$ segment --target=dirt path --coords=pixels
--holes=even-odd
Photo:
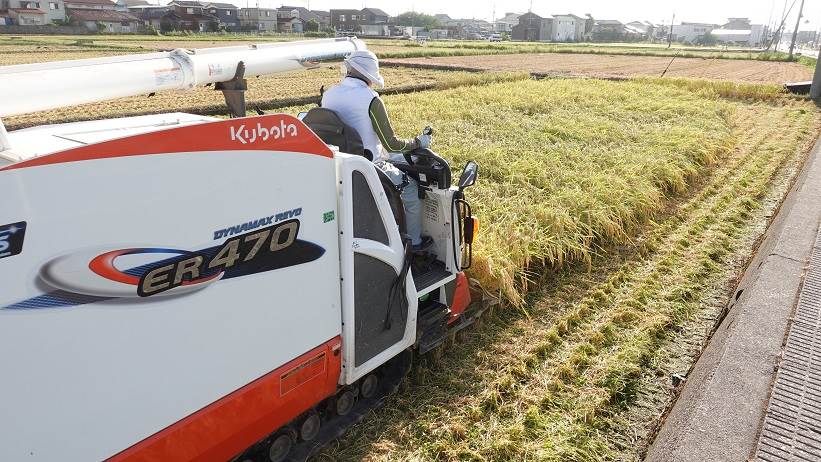
[[[526,54],[395,59],[383,60],[387,62],[396,63],[462,67],[486,70],[539,72],[566,75],[580,75],[618,77],[645,76],[660,76],[669,65],[666,76],[729,80],[764,83],[782,83],[793,81],[811,80],[813,72],[807,67],[797,63],[718,59],[683,58],[554,53]]]

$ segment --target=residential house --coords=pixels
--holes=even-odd
[[[319,29],[322,31],[331,30],[330,15],[330,11],[314,10],[309,10],[315,15],[316,15],[319,21]]]
[[[416,37],[418,38],[420,34],[425,32],[425,28],[421,26],[397,26],[400,32],[397,34],[406,37]],[[421,35],[426,35],[425,33]]]
[[[68,10],[77,9],[84,9],[89,10],[93,9],[108,10],[117,10],[117,4],[109,0],[64,0],[66,9]]]
[[[727,45],[750,46],[760,46],[764,38],[764,25],[751,25],[751,29],[732,29],[718,28],[711,31],[710,35],[717,43]]]
[[[220,30],[235,31],[240,31],[239,9],[235,5],[228,3],[205,3],[203,10],[205,12],[209,15],[217,18],[219,22],[218,26]]]
[[[277,10],[278,24],[278,31],[286,33],[302,33],[306,31],[305,27],[307,23],[312,22],[316,23],[318,29],[321,18],[314,13],[303,7],[289,6],[282,6]]]
[[[391,36],[392,27],[388,24],[382,23],[384,24],[360,24],[360,31],[359,35],[365,37],[365,36],[372,37],[387,37]]]
[[[338,32],[358,32],[361,21],[361,11],[353,9],[330,9],[330,22],[333,29]]]
[[[245,31],[272,32],[277,32],[278,26],[277,9],[267,8],[242,8],[240,11],[240,17],[241,29]]]
[[[156,30],[163,32],[168,32],[184,30],[183,23],[181,15],[172,8],[167,6],[149,5],[138,5],[129,7],[128,12],[141,19],[145,27],[151,26]]]
[[[636,34],[640,36],[645,39],[652,39],[655,35],[655,31],[656,27],[650,22],[646,21],[633,21],[625,24],[628,34]]]
[[[531,12],[522,15],[518,18],[518,22],[511,30],[513,40],[522,41],[547,41],[551,40],[554,18],[544,18]]]
[[[450,38],[450,30],[446,28],[437,28],[429,30],[429,37],[434,40],[444,40]]]
[[[504,33],[511,34],[513,27],[517,25],[522,14],[510,12],[507,12],[503,18],[498,19],[493,22],[493,31],[497,33]]]
[[[115,8],[117,11],[128,12],[129,7],[148,6],[151,4],[146,0],[117,0],[115,4]]]
[[[617,20],[595,20],[592,30],[592,35],[591,37],[593,41],[602,42],[613,42],[623,40],[626,33],[625,25]]]
[[[6,21],[0,21],[0,25],[5,23],[23,25],[43,25],[65,21],[66,17],[65,5],[64,0],[36,0],[32,1],[24,0],[0,0],[0,16],[7,18]]]
[[[683,22],[678,25],[672,25],[672,40],[683,43],[696,43],[704,40],[717,26],[713,24],[687,22]]]
[[[304,21],[297,16],[293,15],[289,11],[277,10],[277,31],[283,33],[302,33],[304,29]]]
[[[184,0],[174,0],[167,5],[180,16],[179,25],[180,29],[198,32],[214,32],[219,30],[219,18],[213,15],[208,14],[204,4],[198,1]]]
[[[385,12],[380,9],[376,8],[363,8],[360,13],[360,20],[361,24],[372,25],[383,25],[389,23],[390,16]]]
[[[7,11],[9,16],[8,17],[9,21],[14,24],[25,26],[46,25],[47,23],[45,18],[46,12],[38,8],[9,8]]]
[[[717,42],[721,44],[728,44],[746,46],[760,46],[766,41],[767,30],[766,26],[758,24],[752,24],[748,18],[728,18],[728,22],[720,27],[711,30],[710,35]]]
[[[135,33],[141,30],[142,24],[141,19],[129,13],[114,10],[104,9],[75,9],[70,9],[70,19],[73,24],[85,26],[89,31],[98,32],[121,33]]]
[[[561,42],[578,42],[583,41],[585,32],[586,23],[586,19],[573,14],[566,14],[562,15],[553,15],[552,41]]]
[[[467,38],[474,39],[481,39],[493,33],[493,26],[489,21],[478,19],[480,20],[472,19],[463,19],[457,21],[461,22],[463,31]]]
[[[726,29],[730,29],[741,30],[750,29],[752,24],[749,18],[728,18],[728,22],[720,27]]]

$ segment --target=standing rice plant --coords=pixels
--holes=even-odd
[[[729,104],[675,87],[642,82],[624,82],[552,80],[548,81],[520,81],[388,97],[387,104],[399,133],[411,133],[428,123],[436,128],[434,148],[457,166],[473,158],[481,165],[480,180],[468,195],[482,221],[472,273],[487,289],[499,291],[510,303],[521,304],[530,280],[528,270],[562,265],[570,261],[589,261],[600,244],[626,242],[636,228],[662,210],[667,195],[682,192],[705,165],[715,161],[727,151],[733,140],[728,119],[731,110]]]

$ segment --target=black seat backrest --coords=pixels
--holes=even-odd
[[[318,137],[327,144],[337,146],[341,152],[356,155],[361,155],[373,161],[372,153],[365,150],[360,136],[354,128],[344,123],[336,112],[332,110],[320,107],[311,109],[302,120]]]

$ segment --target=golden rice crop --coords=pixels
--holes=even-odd
[[[521,303],[528,284],[528,270],[544,265],[561,265],[568,261],[589,261],[600,244],[626,242],[634,229],[662,209],[667,195],[683,191],[704,165],[720,158],[730,145],[729,106],[715,98],[707,98],[672,86],[630,82],[554,80],[546,81],[523,81],[387,97],[386,101],[398,132],[408,136],[427,124],[436,128],[434,148],[458,166],[473,158],[480,164],[480,180],[468,196],[482,221],[472,273],[490,290],[499,290],[510,302]]]

